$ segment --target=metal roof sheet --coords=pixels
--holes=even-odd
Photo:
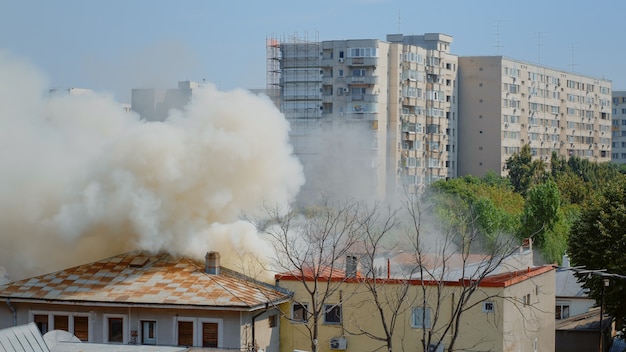
[[[0,330],[0,352],[50,352],[44,340],[37,327],[33,322],[27,325],[22,325]]]
[[[289,296],[275,287],[252,279],[223,267],[219,275],[205,273],[204,263],[185,257],[176,257],[169,254],[151,254],[144,252],[131,252],[56,272],[14,282],[0,286],[0,297],[14,299],[79,302],[100,302],[126,304],[169,305],[190,305],[202,307],[214,307],[231,308],[247,310],[269,302],[286,300]]]

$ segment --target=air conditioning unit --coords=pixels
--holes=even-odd
[[[344,62],[344,58],[339,58],[338,61],[339,63],[343,63]]]
[[[343,90],[344,93],[348,93],[350,91],[348,87],[344,87]]]
[[[339,337],[331,338],[330,343],[330,349],[333,350],[346,350],[347,346],[347,341],[345,336],[343,336]]]

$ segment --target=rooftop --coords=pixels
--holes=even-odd
[[[102,304],[110,305],[115,304],[126,305],[131,304],[167,306],[192,306],[196,308],[216,308],[238,310],[251,310],[270,302],[287,301],[288,295],[276,287],[254,280],[232,270],[221,268],[220,274],[208,274],[203,263],[186,257],[178,257],[167,254],[154,254],[138,251],[119,255],[98,261],[35,277],[13,282],[0,286],[0,298],[8,298],[15,301],[59,301],[93,305]]]

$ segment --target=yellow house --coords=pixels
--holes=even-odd
[[[385,350],[387,345],[380,312],[386,313],[385,322],[388,328],[395,322],[391,341],[394,351],[423,351],[425,345],[427,351],[446,351],[453,343],[454,350],[499,351],[507,352],[528,351],[554,351],[555,341],[554,336],[555,276],[553,266],[540,266],[488,276],[478,282],[469,280],[441,281],[386,279],[371,280],[339,270],[333,270],[329,275],[285,274],[276,275],[277,285],[293,292],[293,301],[281,305],[282,317],[280,324],[280,348],[282,352],[312,351],[311,332],[314,328],[310,294],[304,286],[317,287],[316,296],[323,307],[320,311],[317,338],[317,351],[364,351]],[[317,277],[317,285],[311,285],[311,277]],[[371,291],[377,292],[378,305]]]

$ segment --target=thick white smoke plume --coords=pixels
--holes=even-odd
[[[288,123],[268,99],[259,98],[243,90],[221,92],[210,86],[196,91],[185,111],[174,111],[165,122],[144,122],[135,113],[125,113],[119,104],[109,96],[98,94],[66,95],[49,95],[45,78],[32,67],[5,53],[0,52],[0,265],[4,266],[12,279],[59,269],[135,249],[169,252],[202,257],[207,250],[219,250],[225,266],[238,251],[267,249],[252,226],[239,220],[241,213],[254,213],[267,204],[286,204],[293,200],[303,182],[302,167],[293,155],[288,139]]]

